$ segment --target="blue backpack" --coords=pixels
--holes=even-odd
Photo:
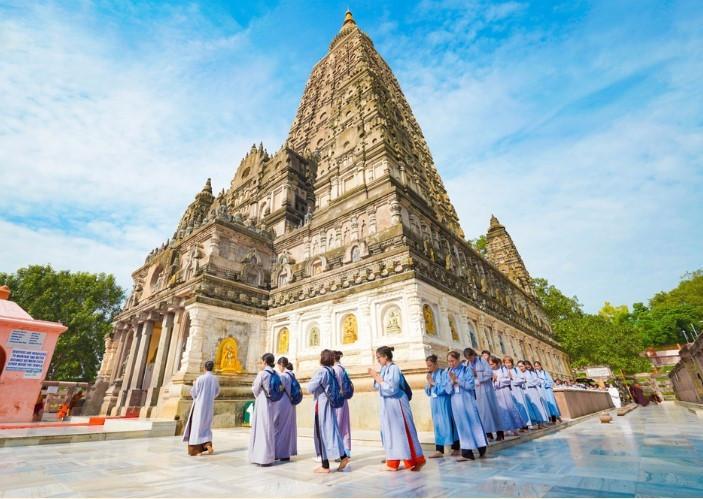
[[[279,401],[282,397],[285,391],[285,390],[279,375],[274,371],[269,371],[270,373],[268,392],[265,388],[264,391],[266,396],[270,401],[275,402]]]
[[[400,376],[400,388],[403,390],[407,397],[409,401],[412,400],[413,393],[411,388],[407,382],[404,376],[401,371]]]
[[[354,386],[346,370],[347,369],[342,368],[341,383],[341,389],[342,395],[344,399],[351,399],[354,394]]]
[[[332,408],[337,409],[343,407],[345,399],[342,394],[335,374],[331,368],[325,366],[328,376],[328,382],[325,388],[325,394]]]
[[[292,372],[288,372],[291,379],[291,384],[289,397],[292,404],[297,406],[301,402],[303,398],[303,394],[301,386]]]

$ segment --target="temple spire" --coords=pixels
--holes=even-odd
[[[343,23],[343,27],[348,24],[352,24],[356,25],[356,23],[353,17],[352,12],[348,9],[347,8],[345,15],[344,21]]]
[[[486,236],[487,240],[487,258],[504,274],[530,295],[534,296],[531,278],[517,249],[511,237],[505,228],[493,214],[490,220],[489,228]]]

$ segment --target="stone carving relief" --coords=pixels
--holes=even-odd
[[[448,320],[450,329],[451,337],[453,341],[460,341],[460,337],[457,328],[455,320],[453,316],[449,316]]]
[[[387,309],[385,313],[383,323],[383,327],[384,335],[394,335],[402,333],[401,326],[401,315],[400,308],[396,306],[392,306]]]
[[[320,344],[320,332],[319,328],[315,325],[310,328],[309,332],[308,341],[308,347],[318,347]]]

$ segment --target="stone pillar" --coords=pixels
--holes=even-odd
[[[174,322],[174,312],[167,312],[164,316],[162,323],[161,334],[156,354],[155,363],[150,385],[147,392],[143,412],[147,412],[143,416],[149,417],[152,407],[157,405],[159,393],[159,389],[163,382],[167,360],[169,356],[169,350]]]
[[[180,309],[175,312],[175,316],[171,334],[171,340],[168,347],[168,353],[165,366],[164,377],[169,377],[175,372],[175,368],[178,364],[178,359],[177,358],[181,351],[180,344],[180,340],[183,333],[185,315],[182,309]]]
[[[179,370],[180,373],[187,373],[198,374],[202,371],[203,355],[203,349],[205,337],[205,324],[209,314],[206,310],[197,304],[193,304],[186,307],[188,313],[190,318],[190,325],[186,350],[183,357],[181,366]]]
[[[118,405],[118,409],[122,408],[126,405],[127,394],[130,388],[130,383],[133,376],[133,371],[135,363],[136,354],[141,338],[141,332],[144,327],[144,324],[140,324],[138,329],[134,331],[127,362],[122,380]]]
[[[124,416],[128,407],[141,406],[143,402],[143,391],[141,388],[146,364],[148,349],[153,329],[153,320],[146,320],[142,326],[139,338],[139,344],[136,350],[134,363],[132,367],[132,374],[130,378],[128,392],[124,403],[122,409]]]
[[[113,368],[109,379],[110,383],[113,383],[120,373],[120,370],[127,352],[126,346],[130,330],[123,330],[116,333],[118,345]]]

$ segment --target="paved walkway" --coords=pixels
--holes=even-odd
[[[479,496],[602,497],[703,496],[703,421],[685,409],[670,403],[638,409],[624,417],[617,417],[611,425],[602,425],[594,418],[551,435],[498,452],[484,460],[459,464],[448,458],[438,462],[433,460],[419,473],[403,471],[392,473],[379,471],[383,452],[377,447],[354,447],[350,471],[322,476],[313,474],[312,441],[308,438],[300,438],[301,455],[292,463],[260,468],[246,463],[247,433],[240,430],[216,430],[215,435],[216,456],[186,457],[184,445],[175,437],[38,446],[0,449],[0,497],[35,496],[117,496],[134,497],[149,496],[200,497],[242,496],[287,497],[312,496],[323,497],[386,496]]]

